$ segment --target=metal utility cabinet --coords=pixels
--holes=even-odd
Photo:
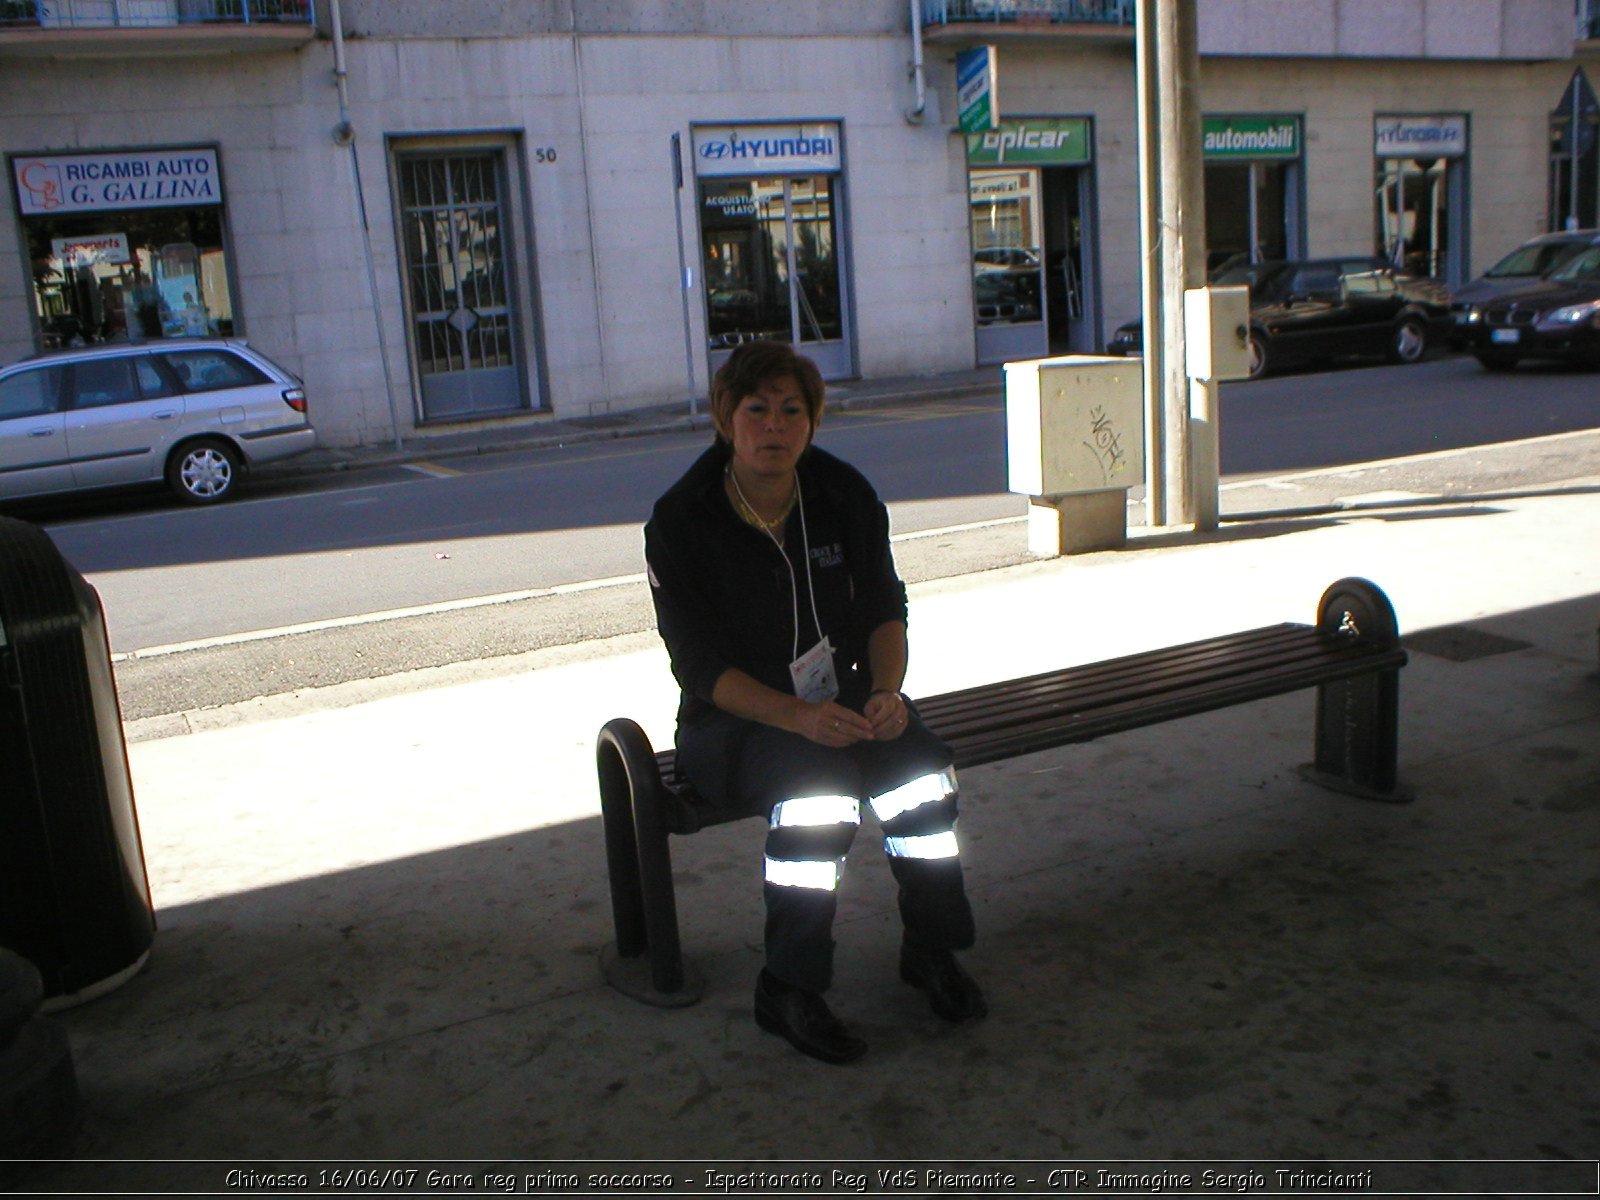
[[[1033,554],[1052,555],[1119,547],[1126,542],[1128,490],[1144,481],[1143,395],[1140,360],[1111,357],[1069,356],[1005,363],[1009,490],[1029,496],[1028,541]]]

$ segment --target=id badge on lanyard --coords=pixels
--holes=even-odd
[[[833,657],[834,649],[825,635],[817,644],[790,664],[790,671],[796,695],[802,700],[813,703],[833,700],[839,693]]]

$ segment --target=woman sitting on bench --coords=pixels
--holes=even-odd
[[[977,1020],[987,1012],[982,993],[951,952],[971,946],[975,935],[955,840],[956,786],[949,749],[929,732],[900,690],[906,667],[906,592],[892,562],[886,510],[863,475],[811,443],[823,409],[824,384],[815,365],[784,343],[756,342],[740,346],[716,375],[711,389],[715,442],[658,501],[645,531],[646,556],[659,627],[682,691],[677,732],[677,769],[707,801],[719,806],[768,816],[765,848],[766,964],[755,985],[755,1020],[805,1054],[836,1064],[858,1059],[867,1047],[836,1019],[821,996],[831,983],[837,882],[866,801],[882,826],[904,926],[901,978],[926,992],[935,1013],[951,1021]]]

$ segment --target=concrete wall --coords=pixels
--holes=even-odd
[[[906,0],[768,0],[760,4],[743,0],[435,0],[341,0],[346,32],[359,37],[499,37],[549,33],[799,37],[900,33],[909,30],[909,9]]]
[[[1305,57],[1363,57],[1429,59],[1562,59],[1571,57],[1575,36],[1575,18],[1572,0],[1201,0],[1198,12],[1200,45],[1202,54]]]

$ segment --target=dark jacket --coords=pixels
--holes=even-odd
[[[801,494],[782,531],[783,552],[769,536],[740,519],[726,495],[723,480],[731,450],[720,442],[704,453],[656,504],[645,530],[645,551],[659,629],[683,693],[679,722],[692,722],[712,712],[711,695],[717,679],[732,666],[774,689],[793,695],[789,665],[795,657],[795,608],[799,614],[798,648],[803,655],[826,633],[833,646],[842,702],[861,704],[868,688],[867,640],[885,622],[906,621],[906,590],[895,570],[889,544],[887,511],[866,479],[856,469],[815,446],[806,449],[797,466]],[[807,572],[803,547],[808,541],[811,561]],[[808,586],[813,587],[818,630]],[[791,590],[791,567],[798,594]]]

